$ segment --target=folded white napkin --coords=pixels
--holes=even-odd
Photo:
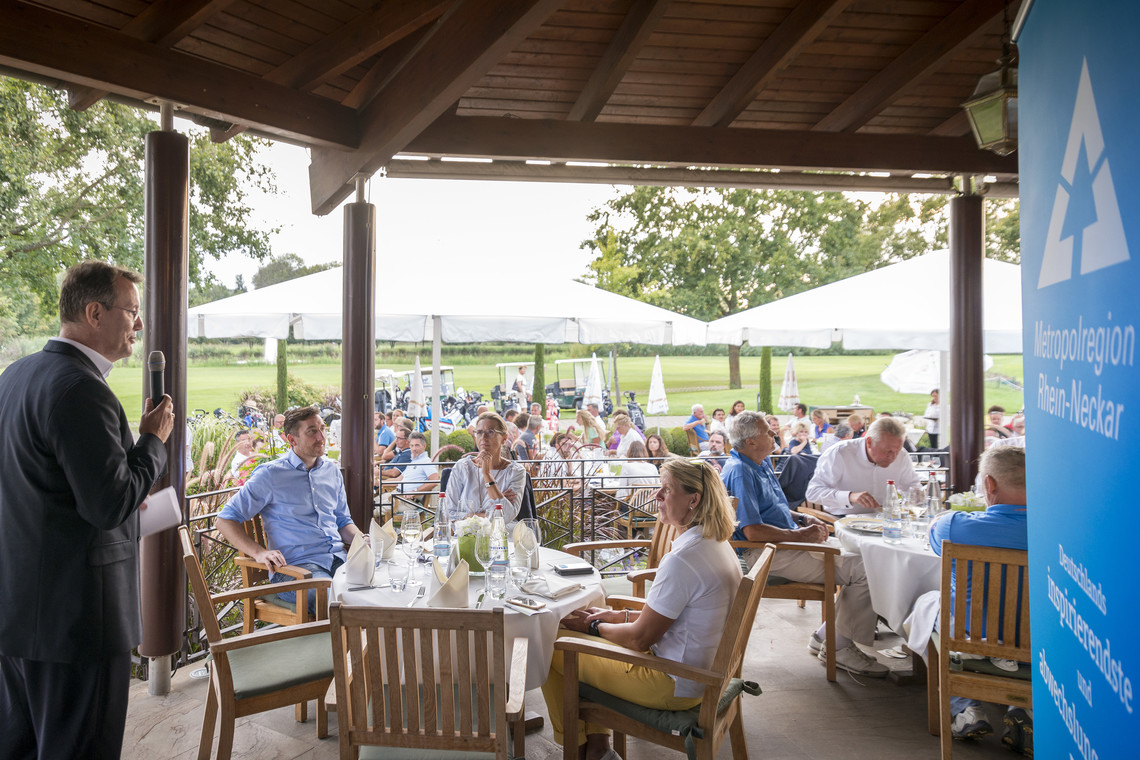
[[[434,558],[429,590],[429,596],[426,603],[429,607],[452,608],[467,608],[469,604],[469,566],[465,560],[460,561],[450,576],[438,558]]]
[[[557,600],[582,590],[584,586],[579,582],[558,577],[553,577],[541,574],[533,575],[531,579],[523,584],[522,588],[527,593],[542,596],[552,600]]]
[[[369,531],[371,543],[374,553],[384,559],[391,559],[394,548],[399,542],[391,519],[381,527],[374,518],[371,522]]]
[[[516,524],[512,533],[512,541],[513,545],[512,550],[513,555],[519,559],[516,561],[512,560],[512,564],[516,566],[526,566],[526,559],[524,546],[527,541],[534,543],[538,541],[533,531],[528,529],[526,525],[520,522]],[[530,558],[530,570],[539,570],[539,552],[536,551]]]
[[[375,571],[375,554],[362,535],[356,535],[350,547],[345,564],[347,583],[352,586],[371,585]]]

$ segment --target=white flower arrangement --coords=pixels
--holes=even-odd
[[[948,498],[948,502],[952,507],[964,511],[984,511],[987,505],[984,499],[971,491],[954,494]]]
[[[484,535],[489,535],[490,529],[490,521],[484,517],[475,515],[456,522],[455,529],[457,537]]]

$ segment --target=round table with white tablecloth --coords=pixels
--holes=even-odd
[[[528,598],[539,599],[546,605],[539,613],[528,615],[499,600],[484,597],[482,609],[505,606],[505,637],[508,657],[514,639],[521,636],[529,640],[526,679],[526,690],[537,688],[545,682],[550,667],[559,621],[573,610],[603,603],[604,597],[600,575],[596,570],[591,574],[560,578],[550,568],[558,563],[581,562],[579,557],[543,547],[540,553],[540,570],[533,571],[562,580],[574,580],[582,584],[583,588],[557,600],[525,594]],[[387,588],[373,588],[349,591],[344,565],[333,575],[331,599],[350,605],[405,607],[414,600],[420,587],[410,587],[399,593]],[[483,577],[471,576],[469,588],[469,609],[474,608],[483,588]],[[373,581],[378,585],[387,579],[387,569],[382,565]],[[426,597],[414,602],[413,607],[426,607]],[[426,584],[425,574],[417,570],[417,579]],[[513,588],[508,592],[507,597],[519,595],[518,590]]]
[[[941,558],[933,553],[920,539],[904,538],[900,544],[886,544],[880,532],[868,532],[852,529],[852,525],[875,521],[858,515],[836,521],[836,535],[842,547],[863,557],[873,609],[884,619],[893,631],[902,632],[902,624],[909,614],[916,600],[925,593],[939,588],[941,576]]]

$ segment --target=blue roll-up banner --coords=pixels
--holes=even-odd
[[[1135,60],[1140,39],[1140,4],[1134,0],[1034,0],[1019,36],[1019,134],[1027,448],[1035,748],[1037,757],[1082,759],[1140,757],[1140,732],[1135,691],[1140,673],[1140,593],[1136,576],[1140,563],[1140,491],[1132,474],[1140,470],[1140,375],[1137,371],[1137,332],[1140,322],[1140,72]]]

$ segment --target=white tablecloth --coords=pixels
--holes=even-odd
[[[504,631],[508,658],[515,638],[524,636],[529,640],[526,682],[527,690],[538,688],[545,682],[549,669],[560,620],[573,610],[603,603],[604,597],[600,574],[595,570],[593,574],[572,577],[585,587],[581,590],[556,601],[539,597],[547,605],[540,613],[528,616],[509,606],[505,607]],[[410,586],[405,591],[397,593],[387,588],[349,591],[343,565],[333,576],[331,599],[350,605],[359,605],[405,607],[414,597],[419,588]],[[552,564],[581,561],[578,557],[547,548],[541,548],[539,572],[554,574],[550,568]],[[473,576],[469,585],[470,608],[474,608],[475,602],[483,588],[483,578]],[[493,600],[487,595],[481,609],[504,606],[503,600]],[[386,572],[380,569],[375,583],[386,581]],[[417,568],[417,579],[427,583],[426,575]],[[417,602],[415,606],[426,607],[426,597]],[[517,589],[512,589],[508,597],[517,595]]]
[[[904,538],[902,544],[886,544],[880,535],[872,535],[853,531],[838,521],[836,535],[842,547],[862,556],[867,575],[872,604],[875,612],[884,618],[892,629],[901,633],[903,623],[919,597],[929,591],[938,589],[940,584],[941,558],[937,556],[918,539]]]

